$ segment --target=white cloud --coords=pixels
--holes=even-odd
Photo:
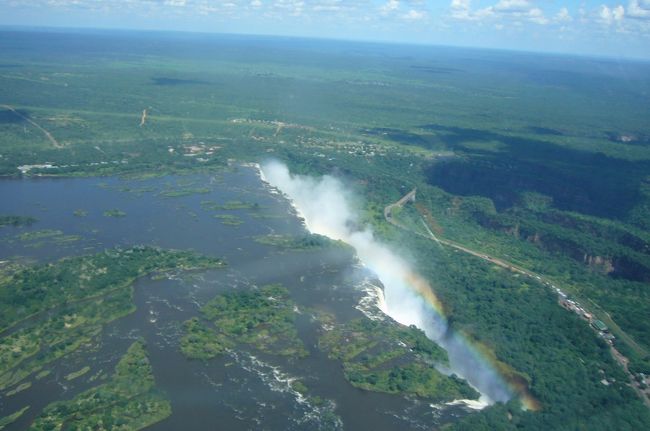
[[[399,0],[389,0],[388,2],[384,4],[380,7],[380,11],[382,15],[387,15],[399,9],[400,5],[400,4]]]
[[[452,0],[450,6],[450,10],[452,18],[463,20],[479,21],[492,19],[490,20],[510,21],[514,25],[521,25],[521,21],[527,21],[542,25],[546,25],[549,21],[542,10],[529,0],[500,0],[494,5],[478,9],[472,9],[471,0]]]
[[[528,18],[530,21],[538,24],[543,25],[547,24],[549,21],[544,15],[544,13],[541,9],[537,8],[531,8],[533,9],[528,10],[526,14]]]
[[[560,22],[565,23],[573,21],[573,19],[568,10],[566,7],[564,7],[560,9],[560,11],[555,15],[554,19],[556,22]]]
[[[25,24],[42,9],[44,23],[75,25],[73,20],[83,17],[85,26],[127,25],[136,28],[165,28],[181,30],[251,32],[344,37],[364,39],[388,39],[434,43],[494,45],[498,43],[514,47],[542,46],[546,49],[568,50],[567,45],[554,43],[561,37],[566,37],[586,52],[596,50],[597,44],[623,47],[621,53],[633,48],[638,56],[646,58],[650,55],[650,0],[374,0],[0,0],[0,22]]]
[[[314,3],[311,9],[316,12],[343,12],[349,9],[355,5],[346,5],[343,0],[321,0]]]
[[[621,23],[624,18],[625,14],[625,10],[622,5],[612,6],[611,8],[606,5],[601,5],[599,13],[599,17],[601,22],[607,25],[610,25],[614,23]]]
[[[533,7],[528,0],[500,0],[497,4],[493,6],[493,10],[503,13],[527,13]]]
[[[623,6],[619,5],[613,9],[613,14],[614,18],[616,21],[620,21],[624,18],[625,14],[625,10],[624,10]]]
[[[628,6],[627,11],[627,16],[634,19],[641,20],[650,20],[650,0],[631,0]]]
[[[272,5],[273,8],[283,12],[287,12],[291,16],[299,16],[303,14],[305,4],[304,1],[298,0],[276,0]]]
[[[426,12],[413,9],[411,9],[406,13],[402,15],[402,18],[408,21],[419,21],[423,20],[427,18],[427,14]]]
[[[451,15],[453,18],[461,20],[472,20],[476,18],[472,15],[471,0],[452,0],[450,5]]]

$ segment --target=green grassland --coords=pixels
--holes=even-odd
[[[283,160],[296,172],[314,175],[333,173],[343,178],[358,198],[363,223],[370,223],[379,238],[415,257],[416,268],[431,281],[446,307],[451,324],[522,376],[543,406],[540,412],[522,412],[515,404],[493,406],[458,423],[457,429],[647,429],[650,425],[648,410],[625,383],[626,377],[603,343],[580,319],[560,308],[554,295],[544,286],[395,227],[384,221],[383,208],[416,186],[418,207],[405,207],[401,216],[415,230],[425,220],[436,235],[544,275],[606,321],[616,336],[615,346],[629,358],[631,371],[650,373],[650,322],[644,314],[650,304],[647,286],[650,277],[650,126],[647,121],[650,66],[644,63],[461,49],[218,36],[123,33],[54,33],[5,32],[0,47],[2,62],[19,66],[0,70],[0,105],[0,133],[0,175],[136,175],[210,169],[236,161],[261,161],[271,156]],[[35,302],[1,313],[0,327],[39,310]],[[225,298],[213,303],[214,311],[248,310]],[[37,290],[27,292],[48,308],[54,300]],[[261,332],[234,325],[234,320],[222,322],[252,338]],[[208,328],[187,324],[200,340]],[[389,380],[381,375],[376,384],[389,388]],[[55,143],[27,119],[51,133]],[[143,109],[147,109],[146,123],[140,126]],[[601,385],[603,378],[615,380],[616,384]],[[202,355],[218,353],[220,344]]]

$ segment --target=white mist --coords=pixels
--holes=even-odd
[[[305,176],[291,175],[286,165],[276,161],[268,161],[259,168],[262,180],[277,188],[289,198],[310,232],[326,236],[332,239],[341,240],[355,248],[358,257],[369,270],[373,271],[384,286],[384,298],[383,311],[397,322],[406,325],[414,325],[424,331],[427,337],[439,344],[448,351],[452,369],[455,373],[466,379],[483,394],[482,400],[493,400],[504,401],[511,397],[499,376],[472,354],[469,346],[459,341],[459,335],[448,335],[446,320],[441,316],[435,316],[422,297],[428,297],[430,301],[435,297],[423,280],[415,274],[408,263],[399,255],[380,242],[376,240],[370,228],[358,229],[358,219],[350,204],[352,197],[350,193],[338,179],[330,176],[324,176],[318,179]]]

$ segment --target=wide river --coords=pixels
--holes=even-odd
[[[301,309],[311,307],[330,312],[342,320],[362,316],[357,304],[365,297],[364,286],[377,283],[350,255],[332,250],[287,252],[255,242],[254,237],[270,234],[302,235],[306,229],[287,200],[262,183],[254,168],[239,167],[214,175],[168,176],[150,179],[90,178],[50,179],[8,179],[0,181],[3,214],[30,215],[39,220],[30,227],[0,229],[0,260],[47,262],[66,256],[88,254],[116,246],[149,245],[178,249],[192,249],[207,255],[224,257],[229,267],[160,280],[141,278],[134,287],[137,311],[106,326],[95,346],[82,350],[49,366],[53,373],[41,380],[30,379],[32,387],[9,397],[0,393],[0,418],[30,404],[24,416],[6,429],[25,429],[47,404],[60,399],[68,399],[98,383],[90,380],[101,371],[109,374],[130,343],[139,336],[145,338],[158,387],[171,399],[173,415],[151,428],[160,430],[321,429],[323,415],[338,414],[345,429],[399,430],[432,428],[469,413],[461,406],[432,406],[420,400],[364,391],[352,387],[344,378],[340,363],[331,360],[317,348],[317,323],[303,315],[298,319],[299,334],[311,354],[306,359],[292,360],[260,355],[256,357],[239,350],[207,362],[187,360],[177,348],[182,322],[198,314],[198,307],[219,293],[268,283],[283,283]],[[310,405],[289,387],[289,380],[299,376],[314,394],[328,401],[321,406]],[[256,203],[255,207],[214,210],[205,201]],[[62,377],[87,365],[92,369],[83,376],[68,382]],[[25,232],[61,231],[57,234],[29,240]],[[122,210],[124,217],[107,217],[105,211]]]

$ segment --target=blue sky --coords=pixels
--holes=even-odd
[[[86,27],[171,30],[206,32],[285,35],[331,38],[468,46],[642,58],[650,59],[650,0],[324,0],[0,0],[0,25]]]

